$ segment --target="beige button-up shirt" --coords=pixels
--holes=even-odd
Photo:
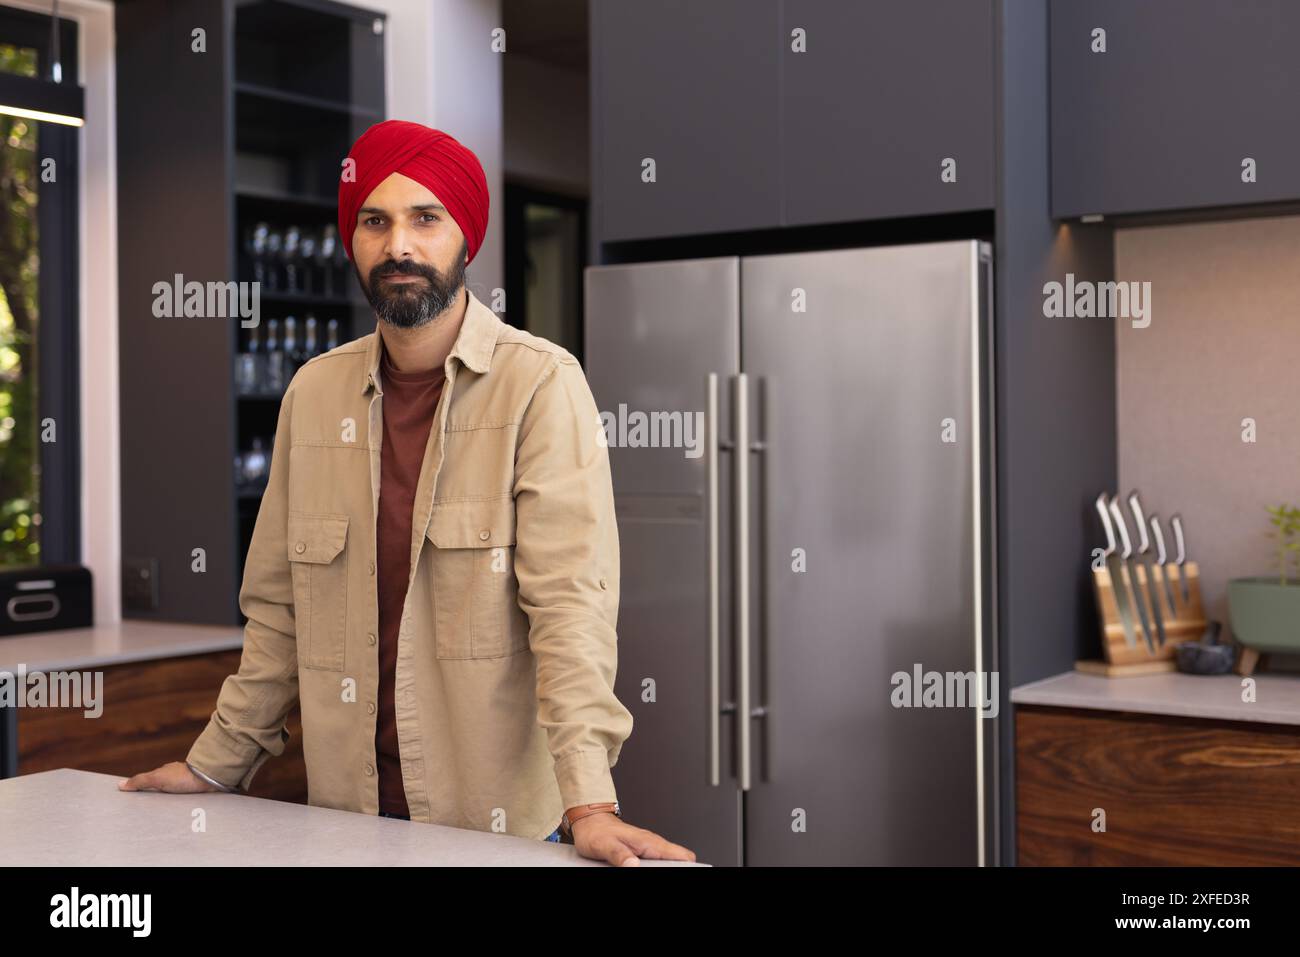
[[[403,781],[412,820],[542,839],[554,831],[569,806],[617,800],[611,772],[633,719],[614,694],[620,562],[608,453],[594,400],[580,365],[566,349],[504,323],[469,291],[466,317],[445,363],[446,380],[421,469],[413,512],[408,590],[398,640],[395,705]],[[376,535],[382,433],[380,343],[377,331],[310,360],[294,376],[281,403],[268,480],[249,550],[238,602],[247,622],[239,672],[225,679],[214,714],[186,758],[194,768],[224,785],[246,787],[263,762],[286,747],[285,715],[300,700],[310,804],[373,814],[379,812],[375,743],[378,686]]]

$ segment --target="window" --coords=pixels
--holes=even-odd
[[[77,130],[73,128],[0,113],[0,568],[80,561],[80,466],[77,403],[79,369],[77,347]],[[0,72],[48,79],[50,66],[50,18],[0,7]],[[76,82],[76,24],[60,19],[60,54],[66,82]]]

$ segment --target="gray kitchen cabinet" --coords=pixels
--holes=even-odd
[[[594,201],[597,237],[603,242],[990,209],[994,207],[994,0],[912,0],[908,4],[833,0],[674,0],[652,5],[623,0],[595,0],[591,7]],[[645,182],[646,161],[654,161],[654,182]]]
[[[994,92],[995,86],[994,5],[992,0],[921,0],[847,3],[840,0],[786,0],[782,5],[782,69],[781,92],[783,223],[795,225],[989,209],[994,207]]]
[[[1053,0],[1050,10],[1052,212],[1057,219],[1094,214],[1126,214],[1300,200],[1300,128],[1294,121],[1300,98],[1300,5],[1291,0],[1253,0],[1241,4],[1212,0]],[[1253,160],[1255,182],[1243,181],[1243,163]]]
[[[591,4],[593,163],[596,228],[602,241],[699,234],[777,226],[780,215],[779,174],[777,0],[660,0],[650,4],[637,0],[596,0]],[[654,182],[646,182],[646,162],[653,162]]]

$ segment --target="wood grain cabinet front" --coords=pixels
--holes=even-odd
[[[225,677],[238,671],[242,651],[236,650],[168,658],[77,670],[103,673],[101,696],[102,711],[98,717],[88,717],[84,708],[17,708],[18,775],[65,768],[128,776],[183,759],[210,718]],[[290,737],[284,753],[267,762],[255,776],[250,791],[253,796],[304,804],[308,802],[300,714],[296,704],[286,719]]]
[[[1079,709],[1018,705],[1015,718],[1017,863],[1022,865],[1163,866],[1300,865],[1300,726]]]

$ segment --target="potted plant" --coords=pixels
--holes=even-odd
[[[1295,654],[1300,652],[1300,568],[1295,575],[1288,575],[1289,565],[1300,557],[1300,509],[1285,505],[1267,507],[1273,527],[1275,574],[1265,577],[1235,578],[1228,582],[1229,614],[1233,632],[1238,642],[1257,654],[1264,653]]]

